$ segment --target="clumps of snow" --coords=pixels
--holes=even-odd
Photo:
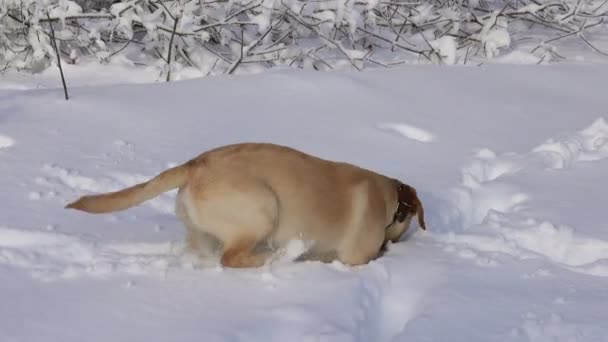
[[[570,167],[574,164],[581,161],[593,161],[603,159],[608,157],[608,124],[604,118],[599,118],[589,126],[576,134],[566,136],[556,139],[550,139],[532,150],[542,156],[548,168],[559,169]]]
[[[75,278],[86,276],[102,277],[117,273],[140,274],[164,274],[171,264],[179,265],[180,255],[171,243],[122,245],[102,244],[74,236],[46,230],[29,230],[0,227],[0,265],[19,268],[28,272],[33,277],[46,281]]]
[[[252,16],[250,16],[250,20],[254,23],[258,25],[257,29],[260,34],[262,34],[270,27],[272,18],[272,12],[275,6],[276,0],[262,0],[259,14]]]
[[[561,225],[556,225],[547,221],[539,221],[529,218],[520,218],[511,213],[501,213],[497,211],[491,211],[480,226],[468,233],[458,233],[436,234],[436,239],[447,244],[445,251],[452,252],[461,258],[474,260],[478,266],[495,266],[497,255],[508,255],[519,260],[543,257],[566,269],[576,272],[599,276],[608,276],[608,241],[596,238],[584,237],[577,236],[573,228]]]
[[[601,239],[576,236],[573,228],[554,224],[546,221],[540,221],[530,218],[519,218],[515,215],[501,213],[497,211],[492,211],[483,222],[484,228],[484,233],[469,233],[459,234],[451,233],[442,235],[438,238],[444,242],[448,242],[454,246],[460,246],[458,253],[472,249],[481,253],[498,253],[507,254],[518,259],[527,259],[542,256],[547,258],[558,264],[568,266],[569,269],[586,273],[586,268],[600,261],[608,261],[608,242]]]
[[[0,149],[6,148],[14,145],[15,141],[10,137],[4,135],[0,135]]]
[[[457,187],[450,192],[447,197],[454,209],[453,210],[441,213],[444,222],[457,223],[458,226],[465,228],[471,227],[482,223],[490,212],[494,211],[501,212],[518,212],[528,200],[528,196],[519,189],[504,182],[493,182],[475,188],[465,186]]]
[[[273,264],[277,262],[282,263],[291,262],[295,260],[299,257],[307,252],[312,246],[312,242],[298,239],[294,239],[289,241],[286,246],[282,248],[273,255],[273,260],[269,260],[269,263],[273,263]]]
[[[592,263],[604,259],[608,259],[608,242],[601,239],[576,236],[573,228],[561,225],[556,225],[546,221],[539,222],[533,219],[529,219],[521,220],[516,228],[507,228],[513,222],[512,218],[499,215],[495,222],[502,226],[503,236],[505,242],[547,257],[555,262],[571,266],[580,266]]]
[[[484,183],[495,180],[505,175],[514,173],[520,170],[523,166],[521,163],[521,158],[516,154],[506,154],[499,157],[492,151],[486,148],[483,148],[477,152],[475,156],[466,167],[462,169],[462,183],[470,187],[477,187],[479,183]]]
[[[313,243],[301,240],[293,240],[289,242],[285,248],[285,255],[292,260],[294,260],[301,255],[309,250]]]
[[[436,140],[435,135],[428,131],[424,129],[407,124],[403,123],[381,123],[376,126],[380,129],[387,131],[393,131],[406,138],[414,140],[421,142],[432,142]]]
[[[491,30],[483,37],[482,41],[484,44],[486,56],[490,58],[498,55],[500,49],[505,47],[509,47],[511,43],[511,39],[510,35],[506,29],[500,28],[496,28]]]
[[[524,168],[527,163],[523,157],[513,153],[509,153],[499,156],[489,149],[485,148],[478,151],[468,164],[461,169],[461,184],[454,188],[446,195],[449,203],[448,208],[440,212],[440,217],[446,226],[450,226],[456,223],[461,227],[470,227],[481,223],[490,211],[509,212],[516,211],[527,201],[528,196],[516,187],[503,182],[501,178],[515,173]]]
[[[28,194],[28,198],[31,200],[38,200],[42,198],[42,194],[41,192],[33,191]]]
[[[608,257],[603,259],[599,259],[593,262],[587,264],[574,267],[566,267],[573,271],[583,273],[594,276],[608,277]]]
[[[101,192],[106,191],[107,188],[103,186],[97,181],[91,178],[80,175],[79,171],[64,168],[54,164],[47,164],[43,166],[43,171],[47,174],[51,176],[57,181],[73,189],[79,189],[91,192]]]
[[[543,6],[533,3],[526,5],[519,8],[518,8],[516,12],[519,13],[526,13],[535,14],[535,13],[543,8]]]
[[[426,22],[432,17],[433,13],[434,6],[431,4],[421,4],[414,9],[414,15],[409,18],[410,21],[417,25],[420,25]]]
[[[521,326],[511,331],[511,336],[520,340],[525,340],[531,342],[558,341],[601,341],[605,340],[605,333],[598,327],[569,323],[560,315],[556,313],[551,313],[541,316],[532,312],[528,312],[523,317],[524,321]]]
[[[543,64],[548,61],[548,58],[544,58],[535,56],[535,55],[528,52],[523,51],[515,50],[498,57],[492,61],[496,63],[513,64],[520,64],[524,65],[539,64],[539,63]]]
[[[440,57],[442,63],[449,65],[453,65],[456,63],[457,49],[457,43],[453,36],[444,36],[436,40],[428,41],[431,46]]]
[[[65,25],[65,18],[69,16],[76,16],[82,13],[82,9],[76,2],[67,0],[61,0],[54,6],[48,6],[51,8],[48,12],[49,16],[52,17],[59,18]]]
[[[498,55],[500,48],[509,47],[511,43],[511,37],[507,30],[507,21],[502,17],[498,17],[500,11],[495,11],[487,17],[483,23],[484,25],[481,31],[477,36],[483,45],[485,50],[486,55],[488,58],[492,58]]]
[[[453,189],[448,195],[450,205],[440,211],[439,215],[446,227],[460,226],[466,232],[458,233],[451,231],[446,234],[438,234],[435,238],[450,245],[446,250],[466,259],[474,259],[479,264],[487,264],[487,258],[497,253],[506,254],[519,259],[526,259],[542,256],[569,270],[594,275],[608,276],[608,241],[596,238],[578,236],[574,228],[522,215],[528,196],[525,192],[504,180],[509,176],[531,167],[556,169],[573,166],[576,162],[598,160],[608,156],[608,126],[602,117],[588,127],[578,132],[561,138],[556,141],[552,139],[526,154],[508,153],[497,155],[489,149],[481,149],[462,170],[461,185]]]
[[[514,186],[506,184],[501,178],[513,174],[530,167],[541,167],[553,169],[559,169],[572,166],[577,162],[598,160],[608,157],[608,125],[603,118],[599,118],[588,127],[576,133],[565,136],[556,140],[550,139],[526,154],[506,153],[499,155],[486,148],[480,150],[476,154],[462,170],[461,185],[453,189],[449,197],[456,210],[446,210],[443,214],[444,221],[457,220],[463,227],[481,223],[490,210],[505,212],[517,211],[527,201],[527,195]]]

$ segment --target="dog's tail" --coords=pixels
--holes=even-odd
[[[84,196],[66,206],[66,208],[74,209],[84,211],[90,213],[104,213],[122,210],[132,207],[157,196],[162,193],[184,185],[188,178],[192,163],[189,162],[182,165],[166,170],[150,180],[119,191],[96,195]]]

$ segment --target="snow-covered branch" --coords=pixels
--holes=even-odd
[[[93,58],[102,63],[117,59],[157,66],[163,79],[176,79],[174,70],[193,68],[204,74],[231,73],[244,68],[285,65],[322,70],[347,67],[359,70],[371,65],[387,67],[414,58],[420,62],[450,64],[494,58],[514,48],[527,48],[521,41],[531,42],[527,53],[545,59],[548,53],[555,55],[558,44],[567,39],[580,39],[582,43],[599,54],[606,54],[593,43],[591,32],[608,29],[603,20],[608,16],[608,4],[602,0],[567,0],[551,1],[521,0],[516,2],[463,0],[433,0],[427,1],[397,0],[123,0],[106,9],[84,11],[77,3],[69,0],[7,0],[0,3],[0,66],[4,69],[12,68],[39,71],[51,65],[56,54],[50,39],[50,24],[53,23],[60,58],[70,64]]]

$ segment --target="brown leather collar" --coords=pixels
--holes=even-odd
[[[413,205],[406,202],[406,198],[408,197],[406,187],[403,183],[397,181],[396,187],[397,193],[397,207],[392,220],[386,227],[387,229],[397,222],[400,223],[404,222],[410,209]]]

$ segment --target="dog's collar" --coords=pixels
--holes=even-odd
[[[413,205],[408,204],[405,199],[407,196],[406,191],[406,187],[402,182],[397,181],[396,187],[397,193],[397,204],[393,218],[391,222],[387,225],[385,229],[387,229],[397,222],[401,223],[405,221],[407,214],[409,210],[408,209]]]

